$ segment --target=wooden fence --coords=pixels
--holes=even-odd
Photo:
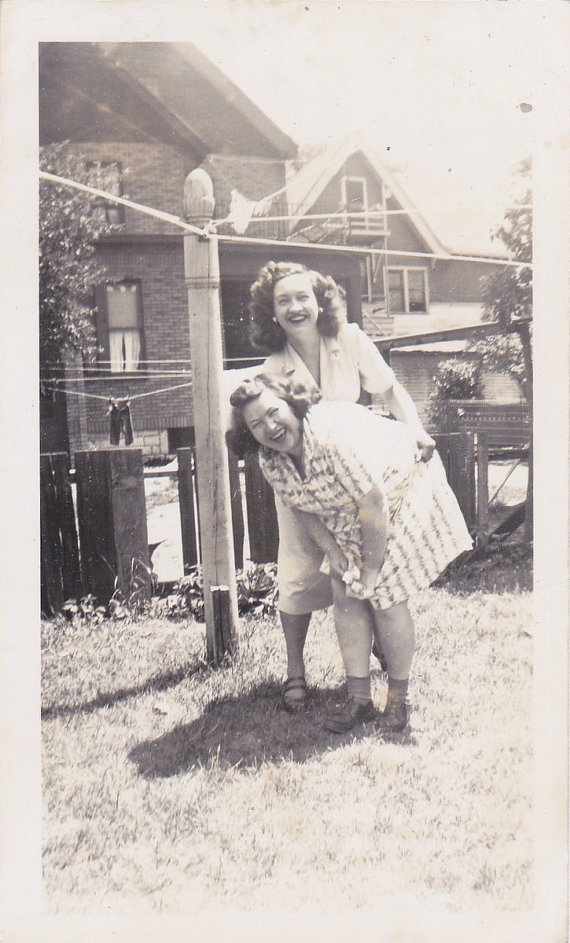
[[[60,612],[66,599],[78,599],[90,593],[103,605],[118,591],[125,598],[149,598],[152,592],[151,567],[148,540],[144,485],[145,477],[177,476],[182,544],[183,572],[187,572],[200,561],[200,530],[209,523],[197,520],[197,480],[195,451],[189,448],[177,449],[178,472],[144,471],[141,449],[116,448],[75,452],[75,471],[70,470],[68,453],[41,454],[40,459],[41,496],[41,607],[46,617]],[[249,545],[249,558],[256,563],[272,562],[277,559],[278,531],[273,491],[262,476],[255,454],[240,463],[230,454],[229,462],[235,566],[243,569],[246,525]],[[245,490],[246,515],[244,520],[242,499]],[[76,486],[76,508],[73,501],[72,483]]]
[[[523,402],[508,404],[496,404],[481,400],[450,400],[446,405],[438,427],[442,433],[485,433],[488,447],[492,451],[499,449],[521,449],[528,447],[531,435],[531,416],[527,404]]]
[[[183,566],[185,573],[200,560],[200,532],[209,523],[197,520],[196,461],[194,450],[184,447],[177,451],[178,472],[144,471],[141,449],[117,448],[75,453],[75,475],[70,472],[67,453],[41,454],[41,549],[42,611],[49,616],[61,611],[64,601],[91,593],[103,605],[118,591],[125,598],[149,598],[152,591],[144,486],[144,477],[177,475],[180,512]],[[255,563],[276,561],[278,545],[278,529],[273,493],[261,474],[256,454],[241,463],[232,455],[229,460],[235,564],[237,569],[243,568],[245,534],[247,529],[250,560]],[[468,525],[473,533],[479,533],[487,519],[487,470],[488,454],[486,437],[469,432],[449,432],[436,435],[436,442],[449,480]],[[71,484],[73,476],[77,491],[77,507],[74,511]],[[243,491],[245,495],[245,520],[242,499]]]

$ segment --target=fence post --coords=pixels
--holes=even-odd
[[[227,448],[224,439],[226,413],[223,389],[222,337],[219,294],[220,282],[217,238],[213,233],[206,236],[190,232],[184,235],[184,263],[188,297],[194,415],[197,461],[198,503],[200,520],[207,649],[207,657],[210,662],[219,663],[226,652],[234,648],[238,623],[237,592],[232,542],[232,522]],[[189,173],[184,186],[184,209],[187,220],[203,227],[211,220],[214,208],[213,184],[207,173],[199,168]],[[220,606],[214,604],[213,593],[219,587],[227,588],[228,594],[224,601],[224,618]]]
[[[276,562],[279,542],[277,517],[273,491],[264,478],[260,469],[257,452],[245,455],[245,475],[247,519],[251,560],[256,563]]]
[[[85,586],[86,590],[94,595],[100,604],[106,604],[117,589],[129,602],[150,600],[152,590],[145,501],[142,450],[130,448],[116,448],[93,451],[78,451],[75,455],[79,528]]]
[[[196,525],[194,506],[193,467],[193,451],[191,447],[177,448],[178,470],[178,485],[183,561],[183,568],[184,574],[191,568],[197,565],[199,557],[198,552],[198,535]]]

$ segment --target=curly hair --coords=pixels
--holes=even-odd
[[[284,348],[287,340],[285,332],[281,326],[273,320],[274,314],[274,288],[277,281],[290,275],[299,274],[308,275],[320,310],[317,322],[317,329],[323,337],[336,337],[342,323],[346,321],[345,292],[330,276],[326,276],[300,263],[271,261],[259,270],[257,279],[250,288],[251,299],[249,309],[251,318],[250,327],[250,340],[254,347],[264,353],[272,353]]]
[[[259,374],[253,377],[245,379],[230,395],[230,403],[232,407],[231,424],[226,434],[226,443],[231,450],[240,457],[260,449],[260,444],[251,433],[243,416],[243,408],[249,403],[260,396],[266,388],[270,389],[281,399],[288,403],[297,418],[303,420],[311,407],[323,398],[317,387],[310,389],[302,384],[290,379],[264,374]]]

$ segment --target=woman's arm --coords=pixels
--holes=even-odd
[[[346,571],[348,566],[348,562],[346,557],[320,518],[313,514],[296,510],[295,512],[302,522],[303,526],[310,537],[328,558],[333,573],[341,578]]]
[[[424,461],[428,461],[434,451],[435,443],[422,426],[413,400],[396,378],[369,337],[357,325],[349,324],[347,333],[353,354],[359,365],[360,380],[362,388],[371,393],[376,393],[381,396],[386,406],[394,417],[408,425],[413,434]]]
[[[358,512],[362,538],[361,556],[362,560],[359,582],[362,587],[362,591],[358,590],[358,596],[370,596],[375,585],[384,561],[386,550],[388,523],[388,511],[386,499],[378,487],[374,486],[358,503]]]

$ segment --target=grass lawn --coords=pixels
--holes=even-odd
[[[213,670],[204,664],[205,625],[150,616],[134,621],[110,621],[76,627],[62,622],[45,622],[42,628],[44,880],[49,913],[155,913],[198,912],[224,907],[242,910],[381,907],[385,899],[414,899],[419,907],[435,904],[453,910],[480,908],[516,911],[532,907],[532,642],[529,562],[514,555],[500,580],[501,564],[458,573],[414,599],[418,644],[411,687],[411,731],[386,743],[370,730],[338,737],[322,730],[323,715],[342,695],[342,666],[329,612],[314,616],[306,651],[311,708],[298,717],[281,711],[279,697],[285,669],[284,648],[276,616],[242,618],[239,655],[224,668]],[[380,708],[385,695],[385,676],[373,669],[373,697]]]

